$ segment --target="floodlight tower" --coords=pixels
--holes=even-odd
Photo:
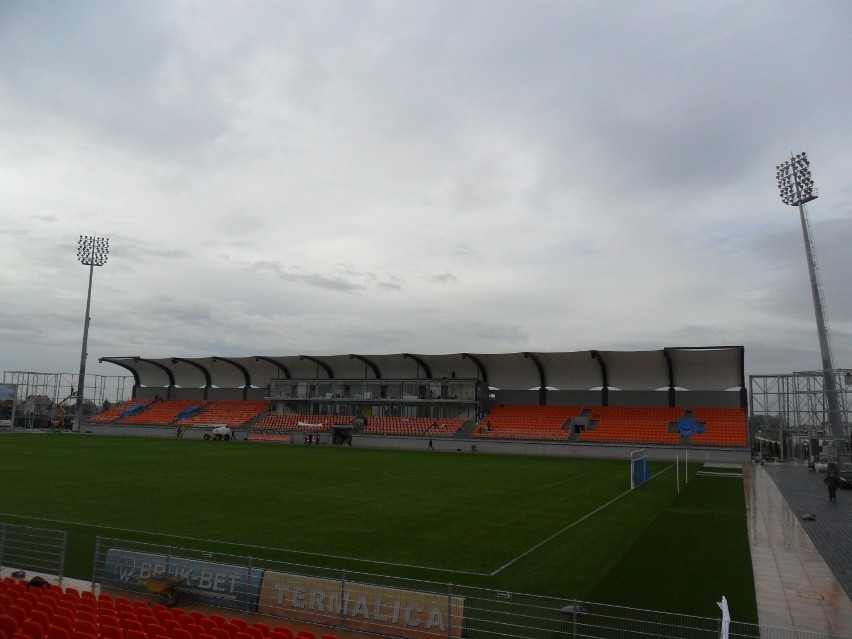
[[[90,312],[93,272],[95,266],[102,266],[108,261],[109,247],[109,239],[97,237],[80,235],[78,242],[77,257],[81,264],[89,266],[88,290],[85,315],[80,366],[76,396],[76,405],[74,419],[74,431],[79,432],[84,393],[84,383],[87,355],[87,344],[90,319]]]
[[[816,321],[822,361],[823,389],[828,410],[828,418],[833,437],[839,454],[844,455],[848,453],[841,411],[838,396],[838,392],[823,295],[816,260],[814,247],[811,237],[809,220],[804,204],[818,198],[817,190],[812,179],[807,155],[803,152],[796,155],[776,167],[778,184],[782,201],[786,205],[797,206],[799,210],[810,279]]]

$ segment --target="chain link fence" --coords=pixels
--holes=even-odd
[[[67,532],[63,531],[15,525],[0,522],[0,568],[5,567],[44,573],[50,575],[56,576],[61,584],[63,576],[67,539]]]
[[[98,537],[93,565],[92,584],[144,594],[146,578],[160,574],[178,580],[181,599],[243,612],[257,613],[287,620],[318,624],[341,631],[357,631],[408,639],[646,639],[651,638],[718,639],[722,632],[722,618],[708,618],[616,606],[577,600],[511,592],[347,570],[341,570],[193,549]],[[729,638],[794,639],[829,639],[830,635],[731,622],[727,630]]]

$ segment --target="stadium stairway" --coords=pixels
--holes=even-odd
[[[454,439],[470,439],[473,431],[476,427],[476,422],[472,420],[468,420],[463,424],[461,428],[454,433],[452,437]]]
[[[268,411],[256,416],[246,423],[240,426],[237,432],[243,434],[246,439],[255,427],[255,425],[261,422],[270,412]]]

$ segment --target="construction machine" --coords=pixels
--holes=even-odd
[[[54,431],[69,430],[73,429],[74,417],[70,414],[66,405],[70,399],[76,399],[76,392],[72,390],[70,394],[58,403],[56,407],[56,415],[50,421]]]
[[[202,438],[206,441],[230,441],[233,437],[234,434],[232,429],[226,425],[222,424],[217,426],[209,433],[205,433]]]

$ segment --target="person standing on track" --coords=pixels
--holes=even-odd
[[[836,502],[836,493],[840,483],[839,474],[839,470],[836,463],[830,462],[827,467],[826,476],[823,481],[828,486],[829,498],[830,502]]]

